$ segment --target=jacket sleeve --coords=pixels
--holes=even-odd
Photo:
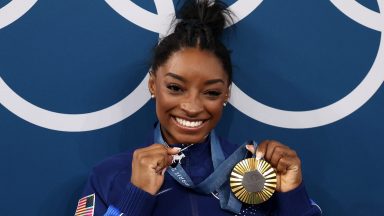
[[[98,180],[93,171],[90,176],[83,191],[82,196],[83,197],[79,201],[85,197],[86,197],[93,194],[94,195],[93,214],[94,215],[104,215],[104,214],[107,210],[108,206],[107,204],[107,200],[105,200],[104,192],[101,187]],[[76,216],[78,211],[79,211],[80,206],[80,202],[76,210],[75,216]]]
[[[151,215],[153,209],[155,205],[156,197],[138,188],[130,183],[130,181],[126,181],[127,177],[121,178],[120,172],[112,172],[106,166],[99,166],[93,169],[83,192],[83,198],[94,194],[94,204],[93,208],[94,212],[93,215],[98,216],[106,215],[111,216],[118,215],[116,216],[125,215]],[[123,171],[127,174],[127,169]],[[119,185],[124,185],[121,187],[117,186]],[[130,169],[129,174],[130,176]]]
[[[145,216],[153,214],[152,213],[152,211],[155,205],[156,197],[138,188],[129,182],[128,184],[120,199],[116,204],[116,208],[117,210],[118,208],[120,214],[116,215],[120,215],[122,213],[125,215],[141,215]],[[106,214],[104,215],[111,215],[111,216],[116,214]]]
[[[303,182],[299,187],[291,191],[283,193],[276,193],[275,201],[274,206],[273,215],[286,216],[290,215],[305,216],[318,216],[322,215],[320,207],[313,201],[308,197],[304,184]]]

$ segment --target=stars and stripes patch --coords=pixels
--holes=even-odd
[[[91,195],[81,198],[78,202],[77,208],[75,214],[75,216],[93,216],[94,214],[95,198],[95,194],[91,194]]]

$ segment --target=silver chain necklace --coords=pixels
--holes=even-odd
[[[180,150],[178,154],[174,155],[172,155],[172,162],[171,167],[175,167],[179,164],[181,164],[181,160],[186,157],[184,153],[182,152],[184,151],[190,147],[194,145],[194,144],[195,143],[191,144],[181,149]],[[171,147],[166,143],[165,143],[167,147]],[[184,145],[183,143],[182,146]]]

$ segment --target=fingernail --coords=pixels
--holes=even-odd
[[[262,152],[256,151],[256,159],[259,160],[262,158],[263,158],[263,153]]]
[[[181,148],[179,147],[173,147],[173,149],[178,150],[176,151],[180,152]]]
[[[247,150],[250,150],[250,145],[247,145],[245,146]]]

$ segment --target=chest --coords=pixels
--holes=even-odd
[[[261,205],[257,206],[256,205],[250,206],[244,205],[240,213],[236,214],[220,209],[220,201],[218,198],[217,194],[201,194],[193,191],[192,189],[186,188],[178,184],[175,180],[171,179],[167,179],[164,183],[157,196],[156,206],[153,210],[153,216],[163,216],[165,211],[170,216],[212,216],[225,216],[229,215],[244,216],[261,216],[270,215],[268,210],[265,205]]]
[[[153,216],[163,216],[165,211],[169,215],[195,216],[214,215],[235,215],[229,212],[223,211],[220,207],[220,202],[218,198],[213,194],[202,194],[195,192],[191,189],[178,185],[178,183],[171,179],[167,179],[164,183],[157,196],[156,206],[153,211]]]

